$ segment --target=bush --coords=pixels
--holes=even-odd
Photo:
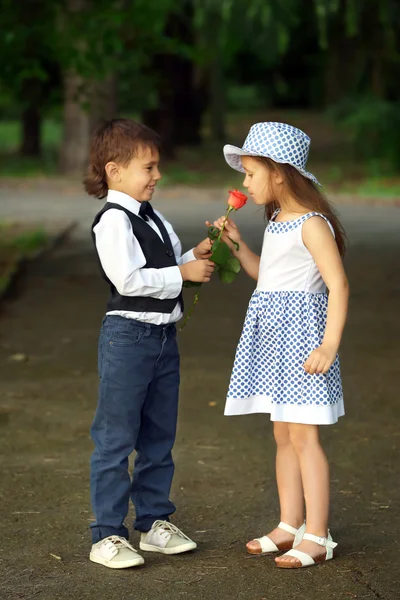
[[[335,122],[346,129],[350,133],[355,151],[362,158],[368,162],[370,167],[374,170],[376,175],[389,174],[400,169],[400,145],[398,141],[398,132],[400,128],[400,103],[387,101],[368,96],[352,97],[331,108],[329,112]]]

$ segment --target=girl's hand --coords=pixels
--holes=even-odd
[[[337,348],[331,346],[327,346],[323,344],[312,352],[307,360],[304,365],[305,371],[310,374],[325,374],[329,369],[332,365],[336,358],[337,352]]]
[[[232,243],[228,243],[231,241],[235,242],[239,245],[241,241],[241,237],[240,232],[235,223],[231,219],[227,218],[223,216],[213,222],[214,227],[221,229],[225,221],[225,225],[224,232],[222,238],[228,245],[232,247]],[[210,222],[206,221],[207,227],[212,226]]]
[[[208,259],[211,255],[212,241],[208,238],[206,238],[198,244],[196,248],[194,248],[193,253],[195,257],[197,260],[204,259]]]

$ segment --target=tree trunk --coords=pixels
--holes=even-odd
[[[63,121],[64,128],[62,144],[59,161],[59,167],[62,174],[67,175],[83,174],[87,162],[89,145],[90,125],[88,94],[90,90],[90,83],[72,68],[65,70],[63,77],[64,98]],[[66,5],[67,11],[73,15],[86,9],[88,5],[88,0],[67,0]],[[85,45],[84,39],[79,37],[71,42],[76,48],[82,50]]]
[[[85,100],[83,89],[85,83],[81,76],[73,71],[68,71],[64,77],[64,131],[63,140],[60,157],[60,170],[65,175],[82,174],[86,166],[88,155],[90,128],[90,122],[89,115],[83,104]]]
[[[157,56],[159,68],[163,65],[162,71],[163,75],[160,75],[159,91],[158,96],[158,104],[157,108],[146,110],[143,114],[143,120],[146,125],[158,133],[161,138],[163,150],[163,154],[171,159],[174,155],[174,150],[176,145],[177,125],[175,120],[174,101],[171,79],[168,84],[169,75],[171,70],[165,57]]]
[[[220,8],[215,5],[208,9],[206,21],[203,33],[207,44],[208,56],[208,93],[209,101],[212,138],[216,141],[222,141],[226,139],[225,132],[225,92],[224,77],[223,54],[222,46],[224,37],[224,25],[221,14]]]
[[[212,137],[216,141],[223,141],[226,139],[225,130],[225,94],[223,74],[223,70],[221,62],[221,56],[220,49],[216,47],[216,53],[210,69],[211,73],[210,80],[210,102],[211,124]]]
[[[370,71],[371,75],[371,89],[375,97],[383,100],[385,97],[385,89],[384,66],[382,51],[382,40],[383,34],[382,29],[382,25],[379,21],[371,22],[372,20],[370,17],[370,28],[371,32],[370,43],[371,65]]]
[[[41,116],[38,108],[35,104],[25,108],[22,115],[22,143],[19,151],[22,156],[29,157],[39,157],[41,153]]]
[[[110,74],[102,81],[96,81],[92,83],[90,94],[90,133],[92,134],[97,127],[102,123],[117,117],[118,107],[117,81],[115,75]]]
[[[156,130],[162,137],[164,153],[171,157],[177,145],[192,144],[198,144],[201,140],[201,123],[205,105],[204,86],[197,87],[195,80],[195,67],[192,60],[177,54],[165,53],[154,57],[153,64],[153,71],[158,73],[158,105],[156,109],[152,109],[144,112],[143,117],[146,124]],[[184,1],[179,14],[172,15],[166,27],[165,35],[189,46],[194,45],[193,18],[193,5],[191,1]]]

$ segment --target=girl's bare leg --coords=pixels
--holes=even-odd
[[[295,424],[289,423],[288,426],[290,439],[299,461],[306,507],[306,532],[321,537],[327,537],[329,508],[329,467],[327,459],[320,443],[318,426],[314,425]],[[308,540],[304,540],[296,549],[304,552],[316,559],[325,553],[324,548]],[[274,559],[278,562],[283,561],[295,562],[296,558],[288,557],[281,557]]]
[[[277,444],[276,465],[276,470],[277,482],[280,504],[281,521],[296,528],[300,527],[304,520],[304,503],[300,469],[298,458],[296,453],[290,440],[288,424],[280,422],[274,422],[274,436]],[[277,545],[288,543],[289,547],[293,543],[294,535],[277,528],[266,535]],[[247,549],[253,553],[257,553],[261,552],[260,543],[251,540],[247,545]]]

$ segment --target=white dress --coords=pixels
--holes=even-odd
[[[238,415],[254,413],[271,413],[271,421],[277,421],[310,424],[333,424],[344,414],[343,396],[338,356],[326,374],[307,374],[303,366],[311,352],[322,343],[326,325],[328,299],[325,284],[311,255],[302,240],[302,227],[305,221],[312,217],[323,218],[327,221],[333,234],[333,228],[324,216],[314,212],[289,222],[274,222],[274,214],[265,231],[257,287],[251,298],[237,349],[226,402],[225,415]]]

